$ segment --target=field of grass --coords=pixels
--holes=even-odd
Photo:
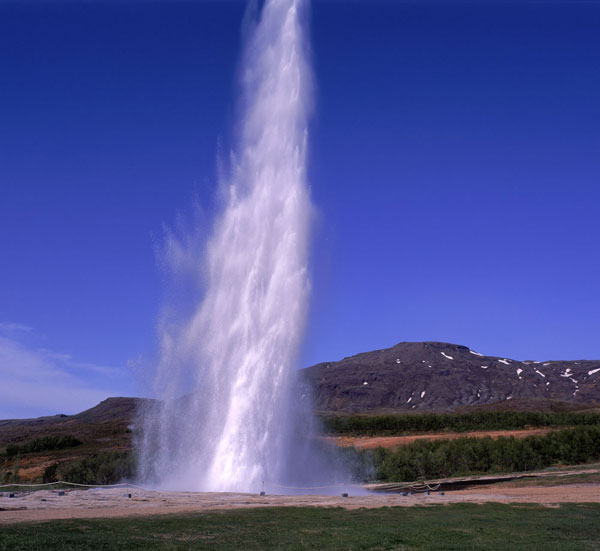
[[[81,550],[200,550],[298,550],[313,549],[322,551],[385,550],[452,550],[479,549],[490,551],[510,548],[536,551],[598,549],[600,545],[600,505],[571,504],[556,508],[491,504],[479,505],[459,504],[448,506],[373,509],[351,511],[340,509],[304,508],[251,509],[183,515],[95,520],[57,521],[33,524],[2,525],[0,532],[0,551],[23,551],[49,549],[58,551]]]

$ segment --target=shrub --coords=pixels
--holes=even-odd
[[[32,453],[46,451],[59,450],[74,447],[82,444],[82,441],[75,437],[70,435],[51,435],[37,438],[22,444],[11,444],[6,447],[5,454],[8,457],[12,457],[19,454]]]
[[[58,481],[57,476],[57,472],[58,464],[54,464],[49,466],[44,470],[43,477],[43,483],[50,483]]]
[[[532,436],[521,439],[511,437],[489,438],[461,438],[453,440],[420,440],[394,451],[381,448],[369,453],[375,466],[377,479],[384,481],[413,481],[422,478],[439,478],[472,474],[527,471],[548,467],[558,463],[573,464],[600,460],[600,426],[581,426],[552,433],[542,436]]]
[[[100,485],[117,483],[125,479],[131,479],[135,477],[135,462],[131,453],[127,452],[111,452],[107,453],[94,455],[62,465],[58,469],[62,480],[81,484]]]
[[[600,425],[600,413],[569,413],[553,412],[549,413],[513,411],[504,411],[500,412],[478,412],[462,414],[447,413],[443,414],[434,413],[414,414],[334,416],[322,418],[326,432],[344,434],[384,434],[389,435],[416,432],[430,432],[446,430],[461,432],[476,430],[506,430],[530,427],[548,427],[585,426]]]

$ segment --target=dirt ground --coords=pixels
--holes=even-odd
[[[68,490],[61,497],[56,490],[17,493],[12,499],[6,494],[0,495],[0,523],[33,522],[60,519],[121,517],[186,513],[243,508],[283,506],[342,507],[349,509],[444,504],[469,502],[474,503],[496,502],[501,503],[535,503],[547,506],[556,506],[561,503],[572,502],[589,502],[600,503],[600,484],[569,484],[553,486],[508,487],[501,488],[490,486],[458,491],[421,493],[406,496],[396,493],[373,493],[362,495],[352,495],[366,492],[363,488],[346,488],[336,495],[266,495],[231,493],[159,492],[134,488],[75,490]],[[342,491],[348,492],[351,497],[341,497]]]
[[[534,429],[506,430],[459,432],[453,432],[426,434],[399,436],[325,436],[324,439],[332,443],[345,447],[353,446],[359,449],[373,449],[378,447],[391,448],[396,448],[400,446],[409,444],[418,440],[449,440],[468,437],[473,438],[482,438],[488,436],[493,438],[514,436],[516,438],[523,438],[531,436],[542,435],[560,429],[550,428],[538,428]]]

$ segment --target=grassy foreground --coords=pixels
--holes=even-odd
[[[510,549],[555,550],[600,549],[600,504],[568,504],[555,509],[529,505],[475,504],[458,504],[448,506],[348,510],[319,508],[271,508],[121,519],[59,521],[0,526],[0,550],[8,551],[48,549],[57,550],[174,550],[178,549],[259,550],[406,550],[418,549],[445,550],[484,549],[489,551]]]

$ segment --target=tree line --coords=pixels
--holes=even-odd
[[[71,435],[50,435],[36,438],[21,444],[10,444],[5,447],[4,455],[8,458],[13,457],[21,454],[32,453],[65,449],[81,445],[83,442],[76,437]]]
[[[321,419],[326,432],[334,434],[373,435],[399,435],[409,433],[422,433],[444,431],[466,432],[476,430],[507,430],[531,427],[563,427],[600,425],[600,413],[549,412],[495,411],[496,412],[450,413],[434,413],[412,414],[329,416]]]
[[[394,450],[380,448],[367,452],[372,462],[376,479],[383,481],[411,481],[477,474],[494,473],[521,472],[541,469],[559,464],[572,465],[589,462],[600,461],[600,426],[579,426],[574,428],[561,430],[542,436],[532,436],[521,439],[510,437],[460,438],[452,440],[421,440]],[[361,464],[366,462],[362,457]]]

